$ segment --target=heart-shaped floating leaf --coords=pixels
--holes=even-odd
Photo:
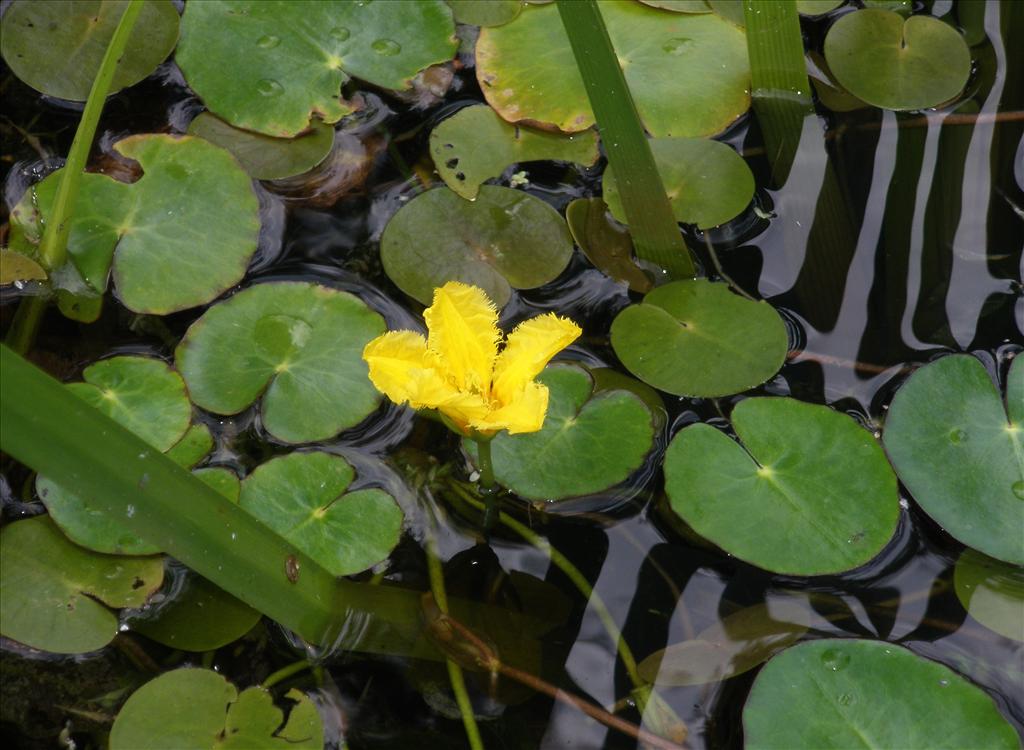
[[[876,440],[850,417],[823,406],[807,404],[788,398],[750,398],[739,403],[732,412],[732,423],[741,444],[707,424],[695,424],[681,430],[670,443],[665,460],[665,488],[673,510],[697,532],[731,554],[772,572],[807,576],[837,573],[863,565],[879,553],[894,533],[899,515],[896,477]]]
[[[894,643],[849,639],[826,639],[801,643],[774,657],[757,676],[743,710],[743,731],[746,750],[785,748],[789,750],[846,750],[850,748],[928,748],[932,750],[962,750],[966,748],[1018,750],[1020,746],[1015,730],[1000,714],[992,698],[949,668],[918,656]],[[779,717],[800,717],[785,721]]]
[[[129,310],[162,315],[208,302],[241,279],[256,248],[260,225],[258,203],[248,176],[228,152],[194,136],[140,135],[123,139],[114,146],[121,155],[138,162],[144,173],[134,184],[121,183],[100,174],[84,174],[67,247],[73,264],[91,289],[102,294],[112,268],[117,295]],[[60,177],[57,171],[27,192],[12,212],[12,242],[20,248],[38,245],[47,216],[51,213]]]
[[[568,136],[514,126],[502,119],[488,105],[469,106],[445,120],[432,131],[430,138],[430,153],[438,172],[447,185],[462,197],[472,200],[476,197],[480,186],[485,180],[497,177],[510,165],[534,161],[551,160],[574,162],[588,167],[598,160],[597,136],[593,131]]]
[[[711,9],[704,0],[639,0],[644,4],[652,7],[679,13],[710,13]]]
[[[37,262],[27,255],[4,248],[0,250],[0,285],[7,285],[21,283],[34,280],[47,280],[47,273]]]
[[[549,388],[549,405],[543,428],[537,432],[513,435],[502,432],[492,440],[492,457],[496,480],[524,499],[551,501],[598,492],[622,482],[640,466],[653,445],[654,432],[651,412],[639,397],[625,390],[608,390],[594,393],[594,381],[585,370],[577,366],[555,364],[545,369],[537,379]],[[465,440],[464,446],[475,457],[475,444]]]
[[[15,0],[7,9],[3,18],[4,31],[0,43],[3,57],[17,77],[33,88],[50,96],[77,101],[85,101],[100,67],[104,54],[127,4],[127,0],[74,0],[62,2],[38,2],[34,0]],[[174,48],[178,36],[179,16],[171,0],[150,0],[144,3],[124,53],[118,62],[110,89],[110,94],[136,83],[149,76]]]
[[[964,39],[955,28],[931,16],[916,15],[906,19],[891,10],[863,9],[843,16],[831,26],[825,41],[824,52],[831,71],[842,86],[855,96],[872,105],[893,110],[914,110],[937,106],[958,96],[966,84],[971,71],[971,54]]]
[[[307,172],[322,162],[331,151],[335,133],[333,127],[318,120],[313,121],[310,132],[292,138],[278,138],[234,127],[208,112],[203,112],[193,119],[188,128],[188,133],[202,138],[231,152],[250,176],[255,179],[268,180],[282,179]]]
[[[261,618],[259,613],[199,575],[190,574],[184,589],[170,602],[161,607],[155,618],[130,622],[131,629],[169,647],[196,652],[212,651],[234,641],[248,633]]]
[[[185,468],[191,468],[197,464],[213,449],[213,439],[209,430],[204,424],[196,423],[191,426],[183,437],[166,452],[167,456],[176,463]]]
[[[356,474],[352,466],[342,457],[324,452],[293,453],[261,464],[243,483],[240,505],[337,576],[348,575],[363,571],[386,558],[397,543],[401,532],[403,513],[391,496],[379,488],[347,491]]]
[[[176,350],[176,360],[195,404],[218,414],[237,414],[262,396],[262,423],[271,434],[285,442],[298,443],[327,439],[359,423],[377,407],[380,396],[370,382],[361,351],[369,341],[385,331],[382,318],[351,294],[306,282],[276,282],[255,285],[210,308],[189,329]]]
[[[759,665],[778,652],[799,640],[807,630],[812,619],[808,602],[793,598],[777,600],[744,608],[728,615],[702,631],[693,639],[670,645],[648,656],[638,666],[640,675],[647,681],[658,685],[673,686],[696,685],[718,682],[748,671]]]
[[[581,198],[572,201],[566,209],[566,220],[574,240],[586,257],[593,265],[612,278],[625,283],[634,291],[645,293],[653,287],[653,280],[637,265],[632,239],[628,229],[612,219],[608,213],[607,206],[602,198]]]
[[[961,554],[954,569],[954,586],[956,594],[964,608],[976,620],[995,632],[1020,642],[1024,642],[1024,569],[991,558],[969,548]]]
[[[437,188],[421,194],[400,209],[387,224],[381,239],[381,257],[386,273],[403,291],[424,304],[430,304],[434,290],[448,281],[455,280],[478,286],[501,308],[509,300],[512,288],[532,289],[555,279],[567,265],[572,255],[573,245],[564,221],[557,211],[541,200],[521,191],[495,186],[482,186],[476,201],[466,201],[447,188]]]
[[[713,14],[673,14],[633,2],[605,2],[599,6],[643,123],[653,136],[705,136],[719,132],[749,108],[750,73],[744,32]],[[478,80],[489,104],[506,120],[541,123],[572,133],[594,125],[593,114],[557,9],[553,6],[527,6],[515,20],[498,28],[482,29],[476,48]]]
[[[738,393],[762,383],[778,371],[785,359],[789,341],[780,315],[765,301],[753,302],[732,293],[726,284],[701,280],[675,282],[656,288],[646,296],[641,304],[628,307],[617,316],[611,328],[611,343],[618,357],[631,373],[656,388],[677,395],[712,397]]]
[[[78,396],[145,440],[159,451],[168,450],[186,436],[191,416],[191,407],[181,377],[162,361],[144,357],[120,356],[100,361],[86,368],[83,374],[84,383],[73,383],[66,386]],[[40,475],[35,488],[55,521],[73,542],[98,552],[137,555],[158,553],[158,548],[140,539],[115,518],[94,508],[87,498],[80,497],[73,491]]]
[[[968,355],[946,356],[916,371],[895,395],[886,421],[882,442],[901,480],[922,509],[958,540],[994,558],[1024,566],[1024,366],[1021,356],[1013,364],[1008,379],[1006,412],[988,373],[978,360]]]
[[[451,11],[442,0],[420,0],[416,2],[353,2],[349,0],[320,0],[311,3],[288,0],[206,0],[186,5],[176,58],[189,84],[212,112],[236,126],[278,137],[292,137],[309,128],[313,114],[331,124],[352,110],[338,95],[349,75],[388,89],[407,89],[420,69],[452,59],[457,48]]]
[[[111,641],[118,632],[118,617],[109,608],[140,607],[163,581],[163,560],[159,558],[128,559],[91,552],[69,542],[46,515],[7,524],[0,532],[0,634],[35,648],[57,653],[83,653],[99,649]]]
[[[137,750],[141,748],[190,748],[197,750],[323,750],[323,724],[316,707],[306,695],[297,689],[290,690],[285,697],[293,703],[286,722],[281,710],[275,706],[270,691],[252,686],[241,693],[221,675],[207,669],[183,668],[162,675],[145,684],[131,695],[116,718],[110,733],[110,750]]]
[[[651,141],[652,151],[675,217],[680,222],[695,224],[702,229],[718,226],[740,214],[750,204],[754,191],[754,178],[745,161],[727,144],[716,141],[692,138],[660,138]],[[621,222],[627,223],[614,174],[614,170],[610,164],[605,172],[603,182],[604,198],[613,216]]]
[[[452,10],[455,21],[459,23],[484,27],[489,26],[498,26],[506,23],[518,16],[525,4],[525,0],[447,0],[448,4]]]

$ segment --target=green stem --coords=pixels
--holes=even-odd
[[[50,271],[64,264],[71,219],[78,195],[81,179],[106,98],[109,92],[118,63],[123,56],[132,30],[142,9],[143,0],[130,0],[111,39],[93,83],[65,165],[49,219],[49,223],[44,233],[39,252],[42,263]]]
[[[490,438],[476,440],[478,457],[478,466],[480,473],[479,481],[482,494],[485,500],[485,506],[483,522],[483,528],[486,534],[492,531],[498,521],[498,489],[494,476]]]
[[[89,94],[65,165],[61,171],[58,189],[39,248],[39,259],[49,273],[65,263],[72,215],[77,201],[82,174],[94,139],[100,116],[118,64],[124,53],[129,38],[143,6],[142,0],[129,0],[107,48]],[[41,297],[34,297],[22,301],[8,334],[7,342],[19,355],[27,352],[31,347],[48,300]]]
[[[446,665],[451,685],[460,713],[471,750],[485,750],[465,683],[464,675],[460,666],[450,658],[446,657]],[[426,545],[427,560],[431,589],[436,604],[444,615],[448,615],[448,604],[441,562],[437,555],[433,536],[434,530],[431,524]]]
[[[631,94],[595,0],[557,0],[557,6],[591,105],[609,162],[614,172],[638,257],[660,265],[673,278],[696,277],[696,268],[681,235]]]
[[[268,689],[302,671],[311,667],[311,661],[303,659],[285,666],[277,670],[264,679],[260,686],[264,689]]]

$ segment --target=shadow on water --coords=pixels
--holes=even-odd
[[[791,357],[776,378],[748,394],[720,400],[664,398],[670,434],[697,420],[725,427],[731,406],[749,394],[790,395],[846,412],[877,433],[892,395],[913,369],[948,351],[972,351],[1001,383],[1024,338],[1021,274],[1024,217],[1024,48],[1005,44],[1013,4],[988,3],[985,12],[968,19],[976,64],[969,97],[949,108],[904,114],[867,109],[838,114],[821,110],[804,121],[799,147],[785,183],[756,196],[770,220],[751,213],[708,235],[727,275],[781,310],[790,329]],[[1024,645],[994,634],[966,615],[952,590],[952,568],[963,548],[902,494],[899,532],[879,558],[848,574],[800,580],[766,573],[722,553],[670,518],[653,461],[624,487],[548,514],[520,504],[514,516],[541,532],[585,574],[639,660],[670,644],[689,641],[735,612],[785,594],[800,596],[809,625],[804,637],[883,638],[950,666],[986,689],[1017,728],[1024,731]],[[432,124],[480,96],[471,69],[457,72],[447,99],[422,112],[364,91],[365,109],[323,167],[307,180],[278,181],[259,188],[264,224],[259,251],[244,285],[285,278],[317,281],[358,295],[386,318],[389,327],[422,330],[420,305],[404,296],[383,273],[376,248],[389,216],[437,177],[430,170],[426,139]],[[363,483],[389,488],[409,513],[410,529],[388,564],[374,577],[381,583],[428,589],[423,541],[431,525],[455,591],[519,603],[546,586],[559,593],[546,601],[560,617],[543,639],[539,675],[609,708],[632,688],[613,642],[595,609],[541,551],[502,531],[485,547],[470,518],[408,484],[403,445],[428,467],[467,465],[458,443],[442,428],[388,404],[355,428],[320,446],[352,460]],[[317,700],[336,741],[343,729],[351,748],[464,747],[462,729],[436,665],[345,651],[318,655],[326,669]],[[549,698],[505,685],[470,679],[487,747],[626,748],[637,744]],[[614,314],[636,298],[577,255],[559,279],[539,289],[516,293],[502,314],[503,327],[550,309],[578,320],[586,332],[571,356],[597,366],[617,366],[607,335]],[[56,165],[69,145],[78,113],[30,92],[3,68],[3,91],[10,105],[3,129],[6,209]],[[170,345],[203,310],[172,314],[155,333],[122,308],[110,304],[99,323],[85,328],[50,314],[38,361],[66,378],[100,355],[143,351],[170,358]],[[182,131],[199,108],[171,62],[144,83],[113,97],[103,117],[101,147],[132,131]],[[662,693],[690,729],[689,748],[741,747],[740,710],[757,668]],[[216,438],[209,464],[228,466],[243,475],[265,459],[290,450],[266,435],[253,409],[231,417],[200,415]],[[526,191],[561,209],[573,198],[595,193],[599,170],[532,164]],[[729,132],[765,186],[769,173],[758,123],[753,115]],[[262,675],[295,658],[296,642],[270,628],[253,673]],[[354,620],[339,627],[344,643],[359,645],[374,623]],[[14,512],[23,477],[14,472],[5,481],[5,512]],[[363,154],[357,174],[338,175],[344,148]],[[801,19],[811,40],[822,38],[828,20]],[[18,292],[4,292],[0,314],[8,322]],[[219,652],[213,661],[230,675],[234,659]],[[5,661],[20,658],[8,643]],[[639,723],[635,709],[622,716]]]

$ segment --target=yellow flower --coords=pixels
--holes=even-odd
[[[363,351],[372,383],[395,403],[409,403],[414,409],[435,408],[464,434],[488,436],[506,428],[511,433],[533,432],[542,428],[548,404],[548,388],[533,381],[552,357],[580,336],[580,328],[574,322],[551,313],[525,321],[516,327],[499,353],[501,333],[497,325],[498,311],[482,289],[458,282],[449,282],[435,291],[432,305],[424,313],[428,331],[428,338],[411,331],[390,331],[369,342]]]

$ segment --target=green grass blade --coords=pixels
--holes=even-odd
[[[810,85],[806,71],[803,43],[795,0],[745,0],[744,5],[748,51],[751,69],[753,106],[763,133],[767,155],[772,165],[774,182],[778,187],[785,183],[799,144],[804,118],[813,112]]]
[[[105,512],[117,517],[128,529],[156,545],[225,590],[317,645],[333,642],[339,625],[358,610],[374,615],[386,628],[388,637],[371,649],[403,654],[406,645],[421,640],[419,593],[390,587],[372,586],[339,580],[241,508],[232,503],[113,420],[98,411],[5,346],[0,346],[0,447],[20,462],[73,489]],[[298,564],[298,574],[292,581],[287,573]]]
[[[675,220],[642,125],[595,0],[557,0],[557,5],[593,110],[609,162],[614,169],[637,255],[660,266],[674,278],[695,277],[696,269]]]

